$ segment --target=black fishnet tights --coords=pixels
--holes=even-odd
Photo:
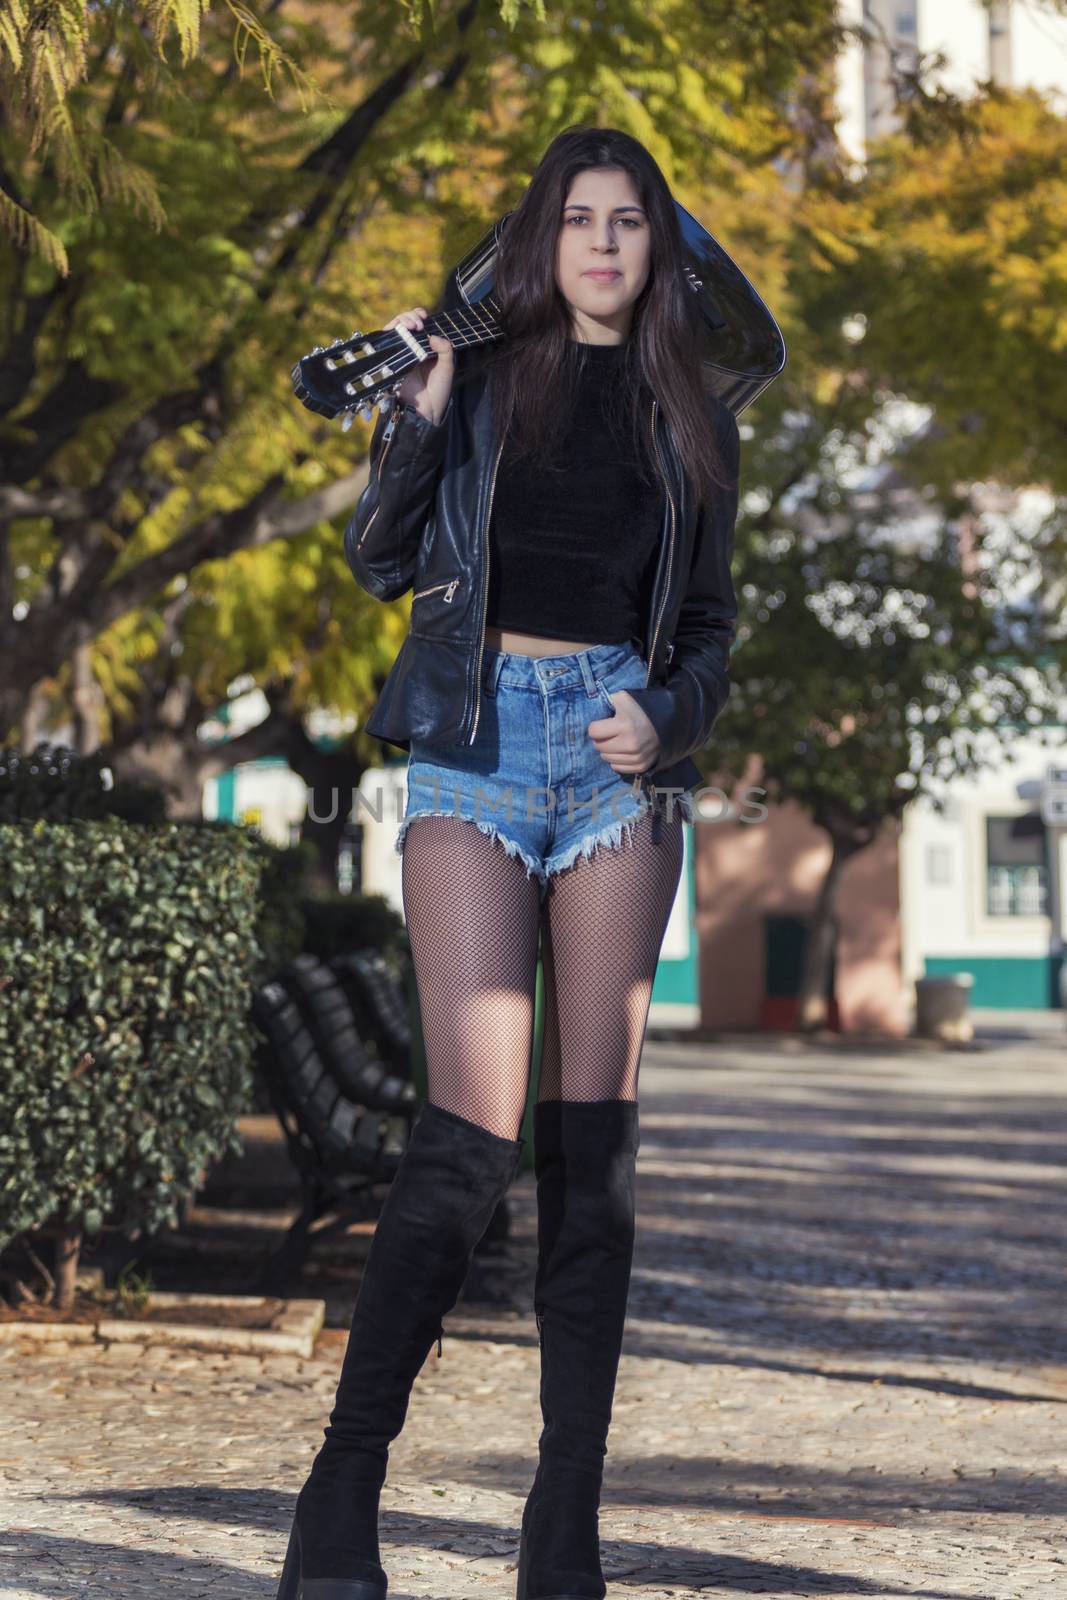
[[[602,847],[551,878],[542,904],[537,879],[496,840],[465,819],[449,815],[417,817],[405,835],[402,863],[402,893],[417,982],[427,1060],[429,1100],[507,1138],[518,1138],[528,1093],[538,942],[541,937],[545,985],[545,1007],[539,1099],[637,1099],[638,1072],[654,974],[683,859],[683,821],[676,807],[655,824],[647,811],[618,847]]]

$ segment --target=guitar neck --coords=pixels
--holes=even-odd
[[[474,306],[466,306],[428,316],[425,321],[423,331],[440,335],[449,339],[455,348],[466,348],[498,341],[503,337],[503,331],[497,319],[498,308],[491,296],[487,296]]]
[[[347,428],[354,414],[365,415],[389,388],[397,392],[402,375],[432,355],[426,335],[437,334],[448,339],[456,350],[500,341],[505,337],[497,303],[488,295],[472,306],[466,305],[428,315],[418,331],[403,327],[377,330],[368,336],[357,332],[327,347],[318,346],[296,364],[291,373],[294,391],[302,403],[321,416],[333,417],[345,413]]]

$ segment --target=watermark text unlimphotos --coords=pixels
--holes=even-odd
[[[632,792],[613,784],[609,790],[593,788],[588,799],[577,799],[572,785],[560,792],[541,786],[517,787],[510,784],[490,792],[478,785],[474,796],[475,820],[482,820],[486,811],[492,818],[502,813],[510,823],[517,815],[530,821],[564,811],[569,822],[587,812],[591,821],[621,820],[629,814],[619,806]],[[692,799],[697,820],[713,822],[730,821],[752,824],[768,820],[768,808],[750,796],[766,796],[766,789],[750,785],[742,793],[740,802],[718,786],[708,785],[693,790],[678,786],[656,786],[656,801],[671,820],[680,796],[687,795]],[[342,790],[335,786],[325,791],[318,788],[308,796],[308,819],[320,825],[336,822],[341,815]],[[384,785],[371,797],[353,787],[347,816],[357,822],[366,814],[379,823],[384,822],[387,793]],[[435,773],[432,784],[434,810],[447,815],[450,801],[454,816],[464,816],[461,788],[444,784]],[[404,790],[400,788],[391,791],[395,820],[402,821],[405,805]],[[706,803],[711,796],[719,802],[718,815],[712,813]],[[330,809],[322,810],[328,795]]]

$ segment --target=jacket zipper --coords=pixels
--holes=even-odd
[[[663,591],[663,599],[655,622],[649,656],[648,672],[646,678],[646,688],[650,685],[660,624],[669,588],[673,551],[675,524],[675,506],[660,453],[655,424],[657,401],[653,398],[652,407],[652,439],[658,464],[664,479],[670,510],[667,565]],[[673,645],[668,645],[669,654],[673,656]]]
[[[397,412],[394,406],[383,436],[383,449],[378,465],[376,480],[380,490],[381,475],[396,426]],[[375,507],[360,537],[357,547],[362,545],[368,534],[380,509],[380,495],[379,502]]]
[[[670,511],[668,540],[667,563],[659,614],[655,619],[646,678],[646,688],[651,684],[656,645],[661,621],[669,589],[675,530],[675,506],[660,452],[656,431],[656,414],[658,401],[652,400],[652,440],[657,460],[666,489]],[[658,788],[647,774],[636,774],[633,788],[636,794],[643,787],[654,803]],[[653,841],[658,840],[660,823],[658,817],[653,822]],[[673,653],[673,644],[668,644],[668,663]]]
[[[444,597],[446,602],[451,603],[454,597],[455,591],[459,585],[461,579],[457,578],[447,582],[437,584],[413,594],[412,601],[443,589],[447,591]]]
[[[489,543],[488,534],[496,479],[500,460],[504,445],[503,435],[498,446],[493,472],[487,509],[483,525],[483,584],[478,661],[474,682],[475,702],[474,722],[468,744],[475,743],[480,712],[481,698],[480,692],[481,675],[485,638],[485,621],[487,605],[489,559]]]

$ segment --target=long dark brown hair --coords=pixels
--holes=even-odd
[[[505,225],[494,265],[494,292],[507,338],[484,352],[483,365],[489,376],[494,426],[499,438],[510,427],[515,446],[548,468],[553,448],[572,409],[582,346],[575,346],[570,311],[556,281],[555,263],[566,198],[576,177],[587,169],[616,169],[630,174],[652,231],[649,280],[635,301],[619,393],[638,462],[650,466],[650,397],[655,395],[668,423],[684,472],[698,500],[706,503],[729,480],[708,421],[695,296],[683,276],[682,237],[674,202],[659,166],[642,143],[619,129],[574,125],[557,134],[544,153],[523,196]]]

